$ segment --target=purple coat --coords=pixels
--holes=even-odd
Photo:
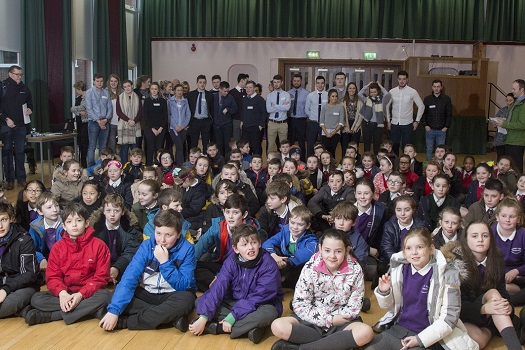
[[[254,312],[259,306],[266,304],[271,304],[276,308],[280,316],[284,310],[282,305],[284,294],[281,288],[281,276],[277,265],[272,256],[261,248],[263,254],[257,264],[252,268],[248,268],[242,267],[235,262],[233,254],[225,260],[216,280],[212,285],[210,289],[201,296],[198,301],[196,311],[198,315],[205,315],[210,321],[214,316],[216,311],[223,300],[227,298],[237,301],[231,311],[236,321],[242,319],[250,313]]]

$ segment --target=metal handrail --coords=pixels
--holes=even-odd
[[[489,87],[489,105],[487,109],[487,121],[490,117],[490,108],[491,104],[493,104],[499,109],[503,108],[496,102],[496,101],[492,99],[492,88],[494,87],[499,93],[505,97],[508,94],[503,91],[503,90],[493,83],[490,82],[488,83]]]

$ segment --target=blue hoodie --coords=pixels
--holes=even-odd
[[[262,248],[269,252],[270,254],[275,253],[275,248],[278,248],[284,257],[289,257],[288,261],[289,261],[292,267],[299,266],[305,264],[317,250],[318,240],[314,233],[310,231],[304,232],[300,238],[296,242],[295,253],[293,254],[288,251],[288,246],[290,242],[290,235],[289,224],[282,226],[281,230],[275,235],[271,237],[263,243]]]
[[[40,215],[30,224],[29,233],[32,238],[34,243],[37,260],[39,264],[43,259],[47,259],[49,255],[50,249],[46,246],[45,237],[46,231],[44,227],[44,217]],[[59,241],[62,237],[63,226],[60,224],[57,228],[55,234],[55,242]]]
[[[157,208],[152,210],[147,214],[147,217],[148,221],[144,227],[143,234],[143,239],[147,241],[150,237],[154,236],[155,231],[154,220],[155,216],[159,213],[160,209],[161,208]],[[182,225],[182,237],[184,237],[188,240],[187,233],[187,232],[191,225],[192,224],[183,218]],[[190,243],[194,243],[192,242],[190,241]]]

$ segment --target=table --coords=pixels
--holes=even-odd
[[[74,142],[74,146],[75,154],[79,153],[78,152],[77,143],[77,133],[44,133],[37,136],[32,136],[28,135],[26,139],[28,143],[36,143],[40,145],[40,153],[41,171],[41,175],[42,183],[44,183],[44,168],[43,145],[45,143],[49,143],[49,142],[73,138]],[[53,174],[51,168],[51,160],[52,162],[51,153],[51,148],[49,144],[47,148],[48,158],[48,167],[50,176],[51,178]]]

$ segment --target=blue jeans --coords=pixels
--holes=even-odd
[[[26,140],[26,129],[25,125],[15,127],[11,128],[5,125],[0,128],[0,139],[4,145],[3,148],[2,158],[6,182],[10,183],[14,182],[15,176],[19,184],[26,181],[25,162],[25,154],[24,152]],[[14,159],[14,163],[15,167],[13,167],[13,157]]]
[[[426,131],[425,136],[426,134],[426,160],[428,161],[432,159],[432,155],[434,151],[434,146],[445,144],[446,140],[446,132],[439,130],[431,129],[430,131]]]
[[[102,130],[99,125],[97,121],[88,120],[88,133],[89,137],[88,156],[88,166],[92,166],[95,163],[94,154],[98,143],[99,152],[106,146],[109,133],[109,129],[110,125],[106,125],[106,129]]]
[[[124,144],[120,145],[120,155],[121,161],[123,165],[128,162],[128,154],[132,149],[137,148],[137,143],[133,144]]]
[[[412,136],[414,132],[413,127],[413,123],[406,125],[391,125],[391,137],[393,145],[393,151],[399,156],[399,148],[401,145],[401,151],[402,153],[406,144],[412,144]]]

